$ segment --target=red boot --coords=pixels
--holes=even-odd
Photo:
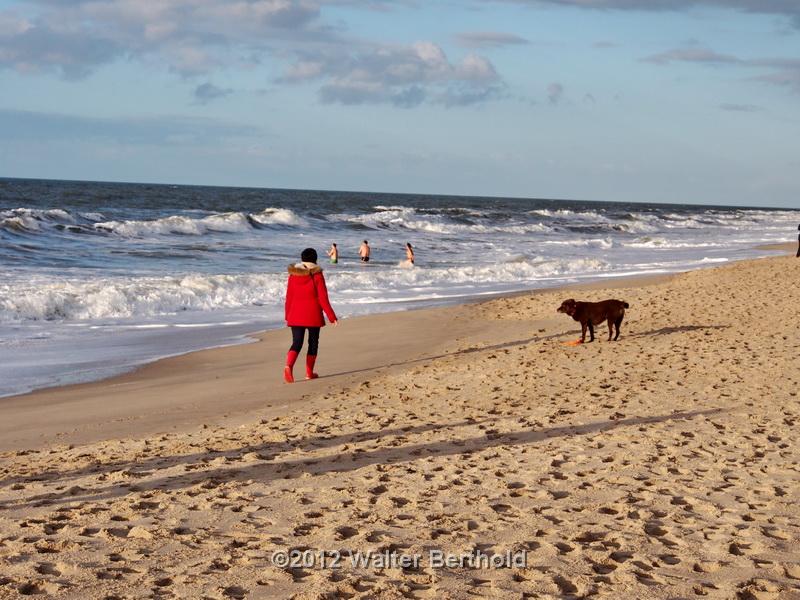
[[[316,359],[316,355],[306,355],[306,379],[311,380],[309,379],[314,379],[318,378],[318,374],[313,371]]]
[[[284,379],[286,383],[294,383],[293,372],[293,367],[295,363],[298,356],[297,352],[293,350],[289,350],[287,354],[286,361],[286,365],[284,371]]]

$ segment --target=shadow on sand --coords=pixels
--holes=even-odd
[[[353,471],[373,464],[393,464],[416,461],[425,458],[470,454],[505,445],[518,446],[537,443],[558,437],[580,436],[603,432],[622,427],[644,426],[719,414],[724,409],[710,409],[644,417],[633,417],[625,419],[600,421],[584,425],[552,427],[543,429],[481,435],[476,437],[385,448],[369,451],[340,452],[319,458],[309,458],[286,461],[277,461],[280,445],[266,444],[259,447],[247,447],[226,455],[228,460],[235,461],[247,452],[260,452],[265,454],[263,463],[244,467],[229,466],[207,471],[190,472],[134,483],[119,483],[93,489],[73,489],[57,493],[36,495],[21,500],[0,503],[0,509],[21,508],[25,506],[46,506],[64,503],[89,502],[121,497],[132,492],[145,492],[149,490],[172,490],[204,484],[211,487],[233,481],[252,481],[267,482],[279,479],[293,479],[303,474],[322,475],[327,473]],[[374,439],[388,435],[385,431],[367,433]],[[127,468],[136,469],[141,466],[137,463],[130,463]],[[212,460],[227,453],[213,453]],[[180,456],[170,466],[180,464]],[[351,441],[356,441],[359,436],[354,434]],[[445,430],[453,426],[438,426]],[[342,436],[342,444],[347,436]]]

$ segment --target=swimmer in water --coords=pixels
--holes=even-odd
[[[359,254],[361,262],[365,263],[369,262],[370,258],[371,249],[369,245],[367,240],[364,240],[359,249]]]
[[[336,243],[333,243],[327,254],[330,258],[331,264],[337,264],[339,256],[338,255],[338,248]]]
[[[405,248],[407,264],[414,265],[415,259],[414,251],[412,245],[409,243],[407,243]]]

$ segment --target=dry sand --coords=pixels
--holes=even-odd
[[[319,370],[340,375],[287,387],[278,383],[286,333],[265,334],[261,343],[198,353],[161,362],[121,378],[0,401],[3,446],[12,449],[0,454],[0,599],[36,593],[61,598],[546,598],[604,596],[611,598],[800,598],[800,455],[795,437],[798,428],[800,259],[778,257],[692,272],[644,285],[539,293],[453,308],[360,319],[324,331]],[[607,343],[601,326],[597,342],[571,348],[561,343],[576,338],[578,325],[554,310],[568,294],[587,301],[618,296],[631,304],[619,343]],[[420,568],[354,569],[345,558],[338,568],[279,568],[270,563],[273,552],[291,549],[341,552],[379,550],[425,557]],[[430,548],[452,553],[526,551],[528,565],[498,569],[431,569],[426,563]],[[77,444],[52,446],[53,439]]]

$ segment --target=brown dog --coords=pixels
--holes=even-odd
[[[581,343],[585,342],[587,327],[590,334],[590,342],[594,340],[594,325],[599,325],[608,320],[609,336],[608,341],[612,340],[613,327],[616,329],[616,334],[613,338],[614,342],[618,339],[622,322],[625,314],[625,309],[629,308],[629,304],[623,301],[612,299],[599,302],[576,302],[573,298],[564,301],[557,311],[565,313],[581,323],[582,331]]]

